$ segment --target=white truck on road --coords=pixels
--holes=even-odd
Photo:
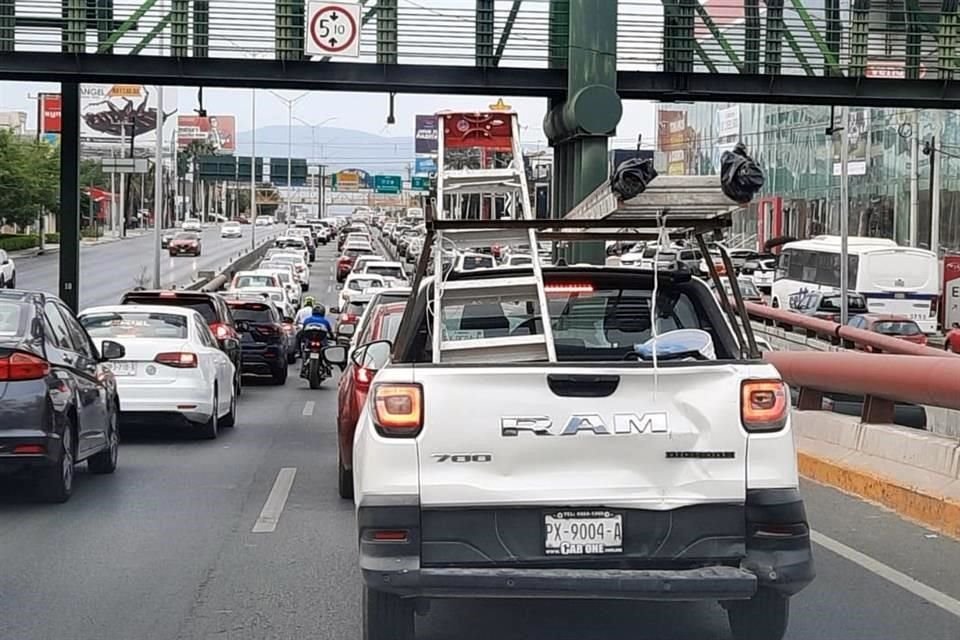
[[[367,640],[413,639],[414,611],[433,598],[565,598],[717,601],[726,609],[735,640],[779,640],[786,630],[789,598],[814,579],[809,531],[799,490],[795,447],[789,419],[789,393],[774,366],[745,358],[707,285],[690,275],[660,276],[657,307],[658,330],[697,329],[710,335],[716,359],[662,354],[656,367],[634,347],[651,339],[652,274],[627,268],[547,269],[545,276],[558,363],[432,363],[428,302],[433,284],[427,279],[416,301],[412,325],[401,329],[393,360],[388,364],[390,345],[378,342],[358,348],[353,358],[379,370],[358,425],[354,448],[354,479],[361,567],[366,584],[364,622]],[[442,320],[445,333],[492,340],[540,330],[533,300],[504,300],[498,303],[465,304]]]

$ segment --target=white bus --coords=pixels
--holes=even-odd
[[[864,295],[870,313],[901,315],[914,320],[926,334],[937,331],[937,308],[939,296],[940,270],[937,255],[929,250],[902,247],[888,239],[857,237],[848,237],[848,290]],[[840,236],[818,236],[812,239],[787,243],[783,247],[772,289],[772,303],[774,307],[793,308],[806,293],[823,290],[838,291],[840,286]]]

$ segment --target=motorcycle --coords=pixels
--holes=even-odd
[[[301,337],[301,347],[302,363],[300,377],[308,380],[311,389],[318,389],[324,380],[332,376],[332,371],[322,355],[322,351],[329,342],[328,332],[325,327],[318,325],[309,325],[303,329]]]

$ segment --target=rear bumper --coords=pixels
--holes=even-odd
[[[123,384],[122,377],[118,382],[118,394],[120,402],[121,420],[125,422],[142,422],[145,415],[163,415],[170,414],[181,416],[189,422],[206,422],[213,412],[212,392],[197,378],[179,380],[173,384],[147,385],[135,385]]]
[[[411,597],[446,598],[470,597],[513,598],[610,599],[674,601],[709,600],[743,600],[751,598],[756,592],[758,582],[755,575],[745,570],[733,567],[707,567],[699,569],[670,571],[666,570],[514,569],[424,569],[399,572],[364,569],[364,579],[370,588]]]
[[[48,466],[57,462],[56,456],[53,452],[59,451],[59,435],[38,429],[15,429],[0,431],[0,471],[14,471],[25,468]],[[14,454],[15,447],[22,445],[42,445],[46,451],[42,454]]]
[[[241,373],[264,374],[269,374],[279,369],[287,367],[286,358],[286,354],[282,347],[278,345],[271,345],[273,346],[255,350],[244,349],[242,354]]]

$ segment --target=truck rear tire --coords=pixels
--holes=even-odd
[[[786,632],[789,619],[789,598],[775,591],[768,589],[760,589],[751,600],[730,603],[727,611],[728,619],[734,640],[782,640]]]
[[[362,623],[363,630],[362,635],[363,640],[414,640],[415,630],[414,606],[412,601],[404,600],[393,594],[373,590],[365,586],[363,598]]]

